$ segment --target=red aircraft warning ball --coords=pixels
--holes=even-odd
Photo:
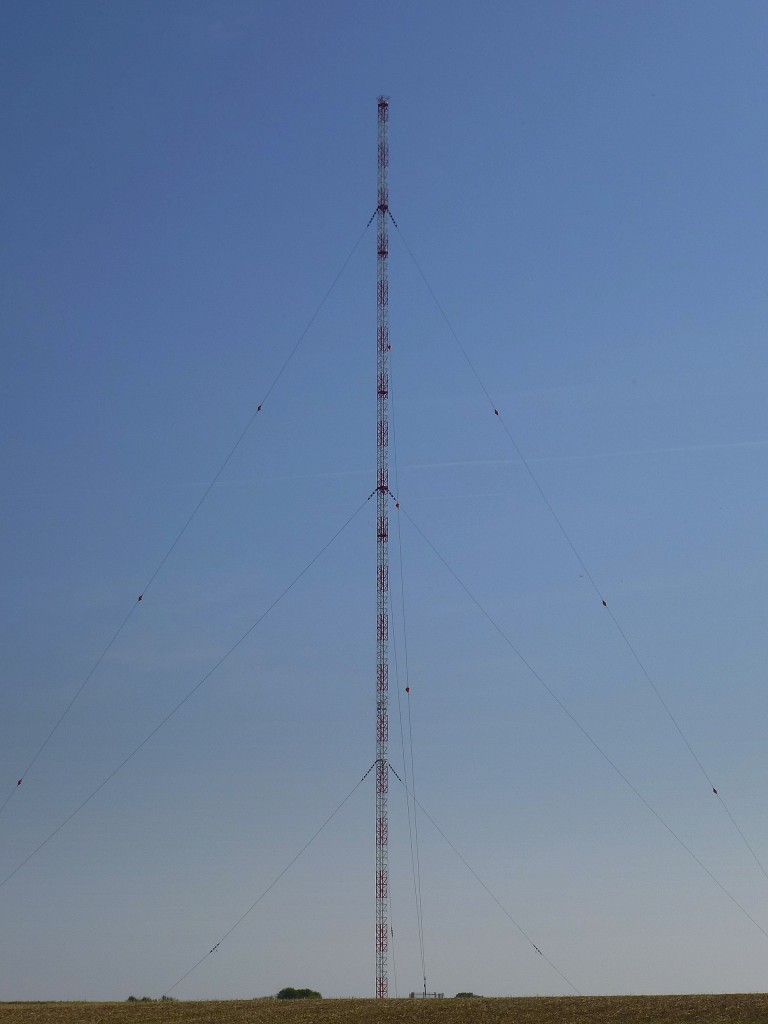
[[[410,687],[408,686],[406,686],[405,691],[406,693],[410,693]]]

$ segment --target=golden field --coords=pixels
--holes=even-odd
[[[0,1023],[5,1024],[125,1024],[132,1022],[175,1022],[182,1024],[328,1024],[439,1024],[515,1022],[519,1024],[727,1024],[768,1024],[768,994],[721,994],[717,995],[573,997],[489,998],[426,1000],[391,999],[383,1002],[370,999],[338,999],[282,1001],[263,999],[259,1000],[97,1003],[93,1002],[0,1003]]]

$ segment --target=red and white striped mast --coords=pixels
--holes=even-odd
[[[379,96],[378,104],[377,301],[377,631],[376,706],[376,998],[386,998],[388,994],[388,977],[387,964],[389,925],[388,872],[388,675],[389,592],[388,515],[389,492],[388,483],[388,426],[389,356],[388,291],[388,99]]]

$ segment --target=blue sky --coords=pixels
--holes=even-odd
[[[417,796],[530,938],[583,993],[762,990],[768,926],[768,882],[715,798],[575,558],[488,404],[410,257],[410,247],[509,429],[609,606],[763,865],[767,864],[765,719],[766,411],[766,8],[759,3],[445,3],[28,2],[4,5],[2,38],[4,254],[3,403],[3,645],[0,801],[9,792],[141,592],[263,397],[365,227],[376,203],[376,96],[391,96],[391,325],[399,496],[405,511],[606,754],[747,913],[742,913],[611,769],[478,611],[407,520],[401,524]],[[357,782],[374,757],[374,522],[370,503],[248,639],[120,773],[0,890],[0,999],[116,999],[164,992],[230,928]],[[0,870],[5,878],[202,679],[372,491],[375,466],[375,244],[369,229],[238,451],[60,728],[0,816]],[[369,779],[263,902],[173,994],[187,998],[248,997],[306,984],[328,995],[370,995],[373,987],[373,791]],[[428,987],[517,995],[568,992],[423,817],[419,822]],[[419,988],[421,978],[404,798],[391,790],[391,865],[398,993]],[[393,765],[401,761],[396,709],[405,676],[393,685]]]

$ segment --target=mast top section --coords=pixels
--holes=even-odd
[[[388,210],[388,193],[387,174],[389,159],[389,151],[387,135],[388,119],[388,108],[389,102],[387,97],[381,96],[378,99],[378,204],[380,233],[386,230],[383,220]]]

